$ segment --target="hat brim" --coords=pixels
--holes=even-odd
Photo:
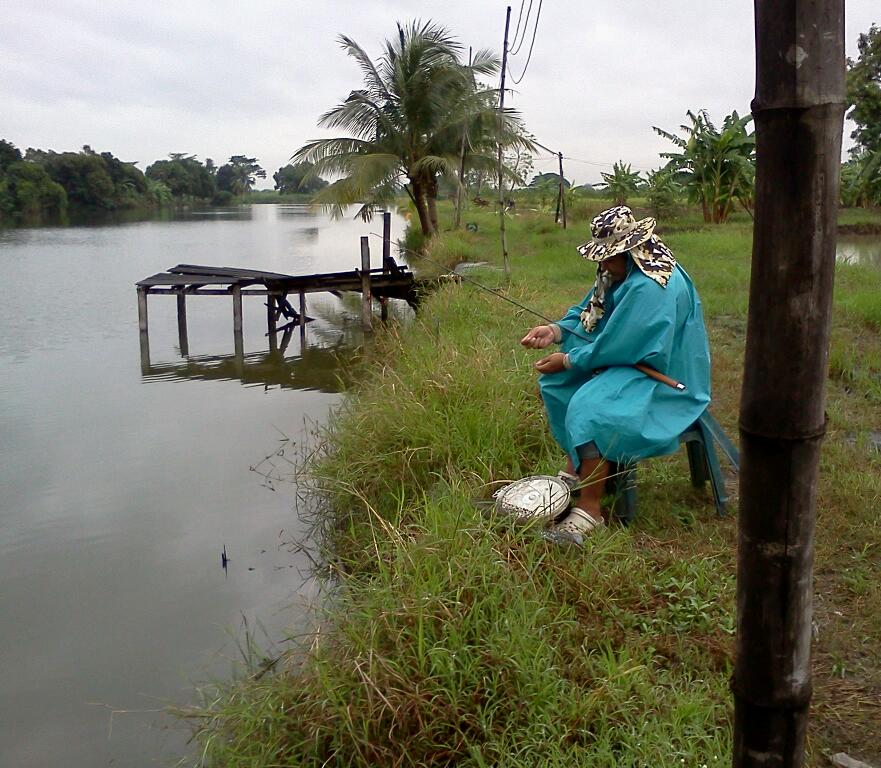
[[[618,240],[600,243],[593,240],[576,247],[578,251],[587,261],[600,262],[636,247],[646,242],[651,237],[657,221],[651,217],[646,217],[638,222],[625,236]]]

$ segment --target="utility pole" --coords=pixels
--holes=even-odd
[[[499,202],[500,231],[503,259],[504,272],[506,280],[510,279],[510,273],[505,228],[505,208],[503,174],[503,159],[502,134],[505,88],[505,83],[508,49],[508,39],[511,11],[511,6],[507,6],[502,59],[499,98],[498,139],[498,180]]]
[[[756,206],[745,366],[740,417],[741,457],[738,570],[737,575],[737,658],[732,685],[735,700],[733,765],[737,768],[800,768],[803,764],[811,688],[812,567],[819,457],[825,426],[825,402],[844,100],[844,0],[755,0],[757,79],[753,105],[757,143]]]

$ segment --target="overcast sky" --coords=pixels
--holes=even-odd
[[[59,151],[78,150],[85,144],[145,167],[172,152],[186,152],[221,163],[234,153],[255,156],[270,175],[306,140],[331,134],[315,127],[320,114],[338,103],[361,81],[358,66],[341,52],[336,37],[342,33],[352,36],[374,57],[399,20],[432,19],[447,26],[466,47],[501,49],[506,2],[502,0],[377,0],[313,2],[294,0],[149,0],[28,0],[5,3],[0,31],[0,136],[24,149],[30,146]],[[754,88],[753,2],[746,0],[592,0],[588,2],[544,0],[530,66],[508,100],[543,144],[578,160],[567,161],[566,175],[579,183],[599,181],[599,172],[620,158],[641,170],[659,166],[658,154],[671,146],[651,131],[654,124],[672,130],[684,121],[686,109],[706,108],[718,120],[734,109],[747,113]],[[846,53],[855,57],[857,35],[881,20],[880,0],[847,0]],[[526,42],[510,64],[517,78],[525,65],[538,1],[534,1]],[[552,169],[555,159],[537,158],[536,170]],[[512,3],[512,36],[521,5]]]

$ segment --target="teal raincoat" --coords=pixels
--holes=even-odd
[[[602,457],[617,463],[630,463],[676,451],[679,435],[697,420],[710,403],[710,364],[709,347],[698,295],[688,274],[677,264],[665,288],[646,276],[628,256],[628,276],[607,289],[604,300],[605,313],[589,334],[579,319],[594,289],[579,304],[572,307],[558,324],[562,330],[561,351],[569,354],[570,369],[540,376],[539,383],[553,436],[570,457],[576,469],[579,465],[578,448],[594,441]],[[631,366],[641,362],[687,385],[684,392],[654,380]]]

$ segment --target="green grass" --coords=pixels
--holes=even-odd
[[[730,764],[736,521],[715,518],[708,493],[691,488],[684,452],[640,466],[639,518],[628,530],[613,526],[577,550],[551,547],[529,530],[513,530],[484,519],[472,503],[498,481],[560,468],[562,457],[548,434],[530,363],[537,356],[515,343],[536,319],[466,283],[446,286],[430,297],[416,322],[379,335],[356,387],[325,431],[324,447],[310,471],[328,506],[316,521],[330,583],[321,631],[282,659],[271,674],[254,673],[218,690],[205,690],[205,707],[192,713],[202,764],[216,766],[708,766]],[[829,433],[822,460],[816,554],[815,697],[808,764],[822,765],[824,754],[843,749],[870,761],[879,757],[871,734],[881,731],[878,693],[881,689],[881,521],[881,456],[868,446],[867,429],[881,429],[881,346],[877,318],[881,273],[842,265],[838,272],[828,398]],[[714,357],[714,413],[735,436],[746,320],[751,230],[748,220],[719,227],[693,227],[694,211],[666,223],[665,237],[701,291]],[[509,296],[554,318],[587,291],[593,277],[572,248],[587,238],[584,218],[563,232],[545,214],[522,211],[507,222],[512,274]],[[501,261],[494,215],[483,209],[466,211],[478,232],[446,232],[427,252],[433,261]],[[501,273],[485,269],[479,279],[499,285]]]

